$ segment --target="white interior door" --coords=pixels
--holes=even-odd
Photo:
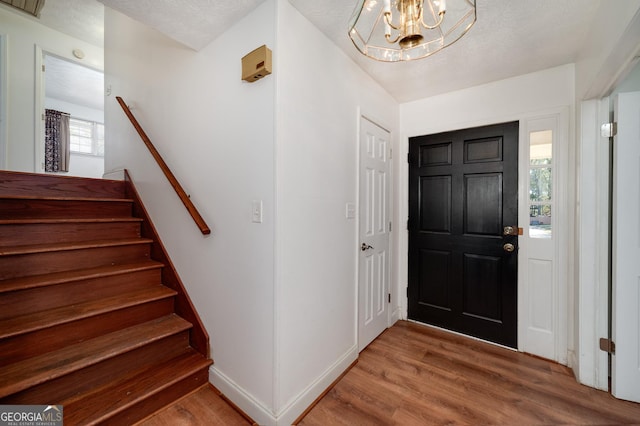
[[[390,225],[389,208],[390,147],[390,136],[388,132],[362,116],[360,127],[359,207],[359,268],[358,339],[359,351],[363,349],[383,331],[387,328],[388,324],[390,261],[389,242]]]
[[[614,182],[613,207],[613,269],[612,338],[616,345],[615,353],[612,357],[612,393],[616,398],[640,402],[640,92],[618,94],[614,101],[614,115],[618,130],[614,140],[614,155],[613,178]]]

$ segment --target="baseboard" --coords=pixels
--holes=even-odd
[[[578,364],[576,354],[574,350],[568,350],[567,355],[567,365],[573,372],[575,377],[577,378],[578,376],[577,367],[578,369]]]
[[[243,389],[236,383],[219,370],[214,363],[209,369],[209,382],[214,386],[251,418],[260,425],[271,426],[276,426],[276,419],[272,412],[259,401]]]
[[[389,319],[389,327],[390,327],[398,321],[402,319],[401,316],[401,308],[400,306],[396,306],[394,310],[392,312]]]
[[[298,396],[293,399],[284,407],[280,411],[277,417],[277,426],[291,426],[305,410],[316,401],[317,397],[333,384],[335,380],[357,360],[358,356],[357,344],[351,348],[303,391]]]
[[[279,411],[276,417],[269,408],[249,394],[231,379],[215,368],[215,364],[209,368],[209,381],[221,392],[259,425],[270,426],[290,426],[316,399],[320,395],[358,358],[357,346],[353,346],[339,359],[326,370],[313,382]]]
[[[240,409],[256,422],[260,425],[269,426],[277,426],[277,420],[273,413],[259,401],[243,389],[236,383],[217,369],[213,364],[209,370],[209,381],[214,386]]]

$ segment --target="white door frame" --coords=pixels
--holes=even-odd
[[[100,72],[104,72],[102,68],[94,67],[66,54],[42,47],[39,45],[35,45],[35,87],[34,134],[34,173],[44,173],[44,149],[45,129],[44,118],[46,90],[46,78],[43,69],[45,61],[45,56],[53,56],[86,68],[92,69]]]
[[[395,304],[389,303],[386,304],[386,327],[390,326],[394,313],[397,314],[392,307],[397,305],[397,295],[394,290],[397,286],[392,284],[395,275],[393,267],[394,263],[393,242],[393,238],[396,226],[393,216],[393,201],[394,197],[393,184],[393,133],[389,128],[376,119],[358,109],[357,134],[357,153],[358,151],[357,179],[358,207],[356,216],[357,220],[356,226],[357,230],[357,247],[359,247],[363,240],[361,233],[361,224],[360,213],[363,206],[360,205],[360,195],[362,184],[360,177],[362,164],[361,157],[361,134],[362,124],[365,120],[380,128],[389,134],[388,161],[389,171],[387,185],[387,203],[386,207],[388,214],[387,220],[391,225],[389,232],[389,236],[387,249],[388,257],[388,266],[386,290]],[[357,302],[356,313],[356,338],[359,350],[363,349],[359,341],[360,327],[360,312],[362,307],[360,297],[360,282],[361,278],[360,257],[360,248],[358,248],[356,259],[357,270],[356,283],[356,298]]]
[[[8,114],[7,110],[8,104],[8,86],[7,82],[8,78],[7,74],[8,70],[7,39],[8,36],[4,34],[0,34],[0,170],[6,170],[8,166],[7,156],[8,152],[7,148],[8,134]]]
[[[577,230],[577,259],[578,266],[576,310],[577,332],[576,340],[577,346],[570,354],[569,364],[573,369],[577,379],[580,383],[608,392],[608,354],[599,350],[599,338],[608,336],[609,264],[609,208],[610,140],[601,136],[600,125],[609,121],[609,97],[599,100],[583,101],[580,106],[580,126],[579,157],[577,177],[580,183],[577,196],[579,220]]]

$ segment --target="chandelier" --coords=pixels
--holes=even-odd
[[[377,60],[387,62],[407,61],[427,57],[452,44],[463,36],[472,26],[476,20],[475,0],[359,0],[351,21],[349,35],[355,46],[362,54]]]

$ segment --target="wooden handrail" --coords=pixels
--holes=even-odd
[[[207,235],[212,232],[192,202],[161,156],[128,107],[121,97],[117,96],[116,98],[118,102],[136,130],[154,158],[174,189],[203,235]]]

